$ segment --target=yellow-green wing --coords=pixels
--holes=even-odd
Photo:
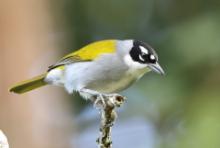
[[[114,53],[116,49],[116,40],[102,40],[104,41],[99,41],[89,44],[86,46],[80,49],[79,50],[69,54],[65,56],[59,61],[55,64],[49,67],[49,70],[68,64],[79,62],[82,62],[91,61],[95,59],[102,54]]]

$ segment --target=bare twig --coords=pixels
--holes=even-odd
[[[100,131],[100,135],[98,139],[97,138],[98,147],[101,148],[112,148],[111,130],[117,116],[117,114],[115,110],[116,107],[120,107],[124,102],[125,101],[125,97],[118,95],[111,95],[107,96],[104,96],[103,100],[102,105],[103,106],[99,107],[101,116]]]

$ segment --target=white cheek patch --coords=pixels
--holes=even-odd
[[[142,64],[138,62],[133,61],[131,57],[129,56],[131,55],[127,55],[124,57],[124,61],[126,65],[133,69],[141,69],[146,67],[147,65],[146,64]]]
[[[147,49],[145,47],[141,46],[140,45],[140,49],[142,53],[147,54],[149,53]]]

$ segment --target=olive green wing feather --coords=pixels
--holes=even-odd
[[[49,71],[55,68],[65,65],[74,63],[79,62],[83,62],[90,61],[92,60],[82,60],[80,57],[76,56],[69,56],[64,59],[62,59],[56,63],[48,67],[49,68],[48,71]]]
[[[61,66],[78,62],[83,62],[92,61],[102,54],[106,54],[115,52],[116,49],[115,44],[116,40],[102,40],[104,41],[100,41],[93,43],[92,43],[86,46],[75,52],[69,54],[63,57],[63,58],[53,65],[50,66],[48,71],[50,71],[50,70]]]

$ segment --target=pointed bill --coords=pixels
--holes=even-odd
[[[154,63],[156,64],[150,64],[148,67],[153,71],[159,74],[164,75],[165,75],[165,73],[161,66],[160,66],[158,62]]]

